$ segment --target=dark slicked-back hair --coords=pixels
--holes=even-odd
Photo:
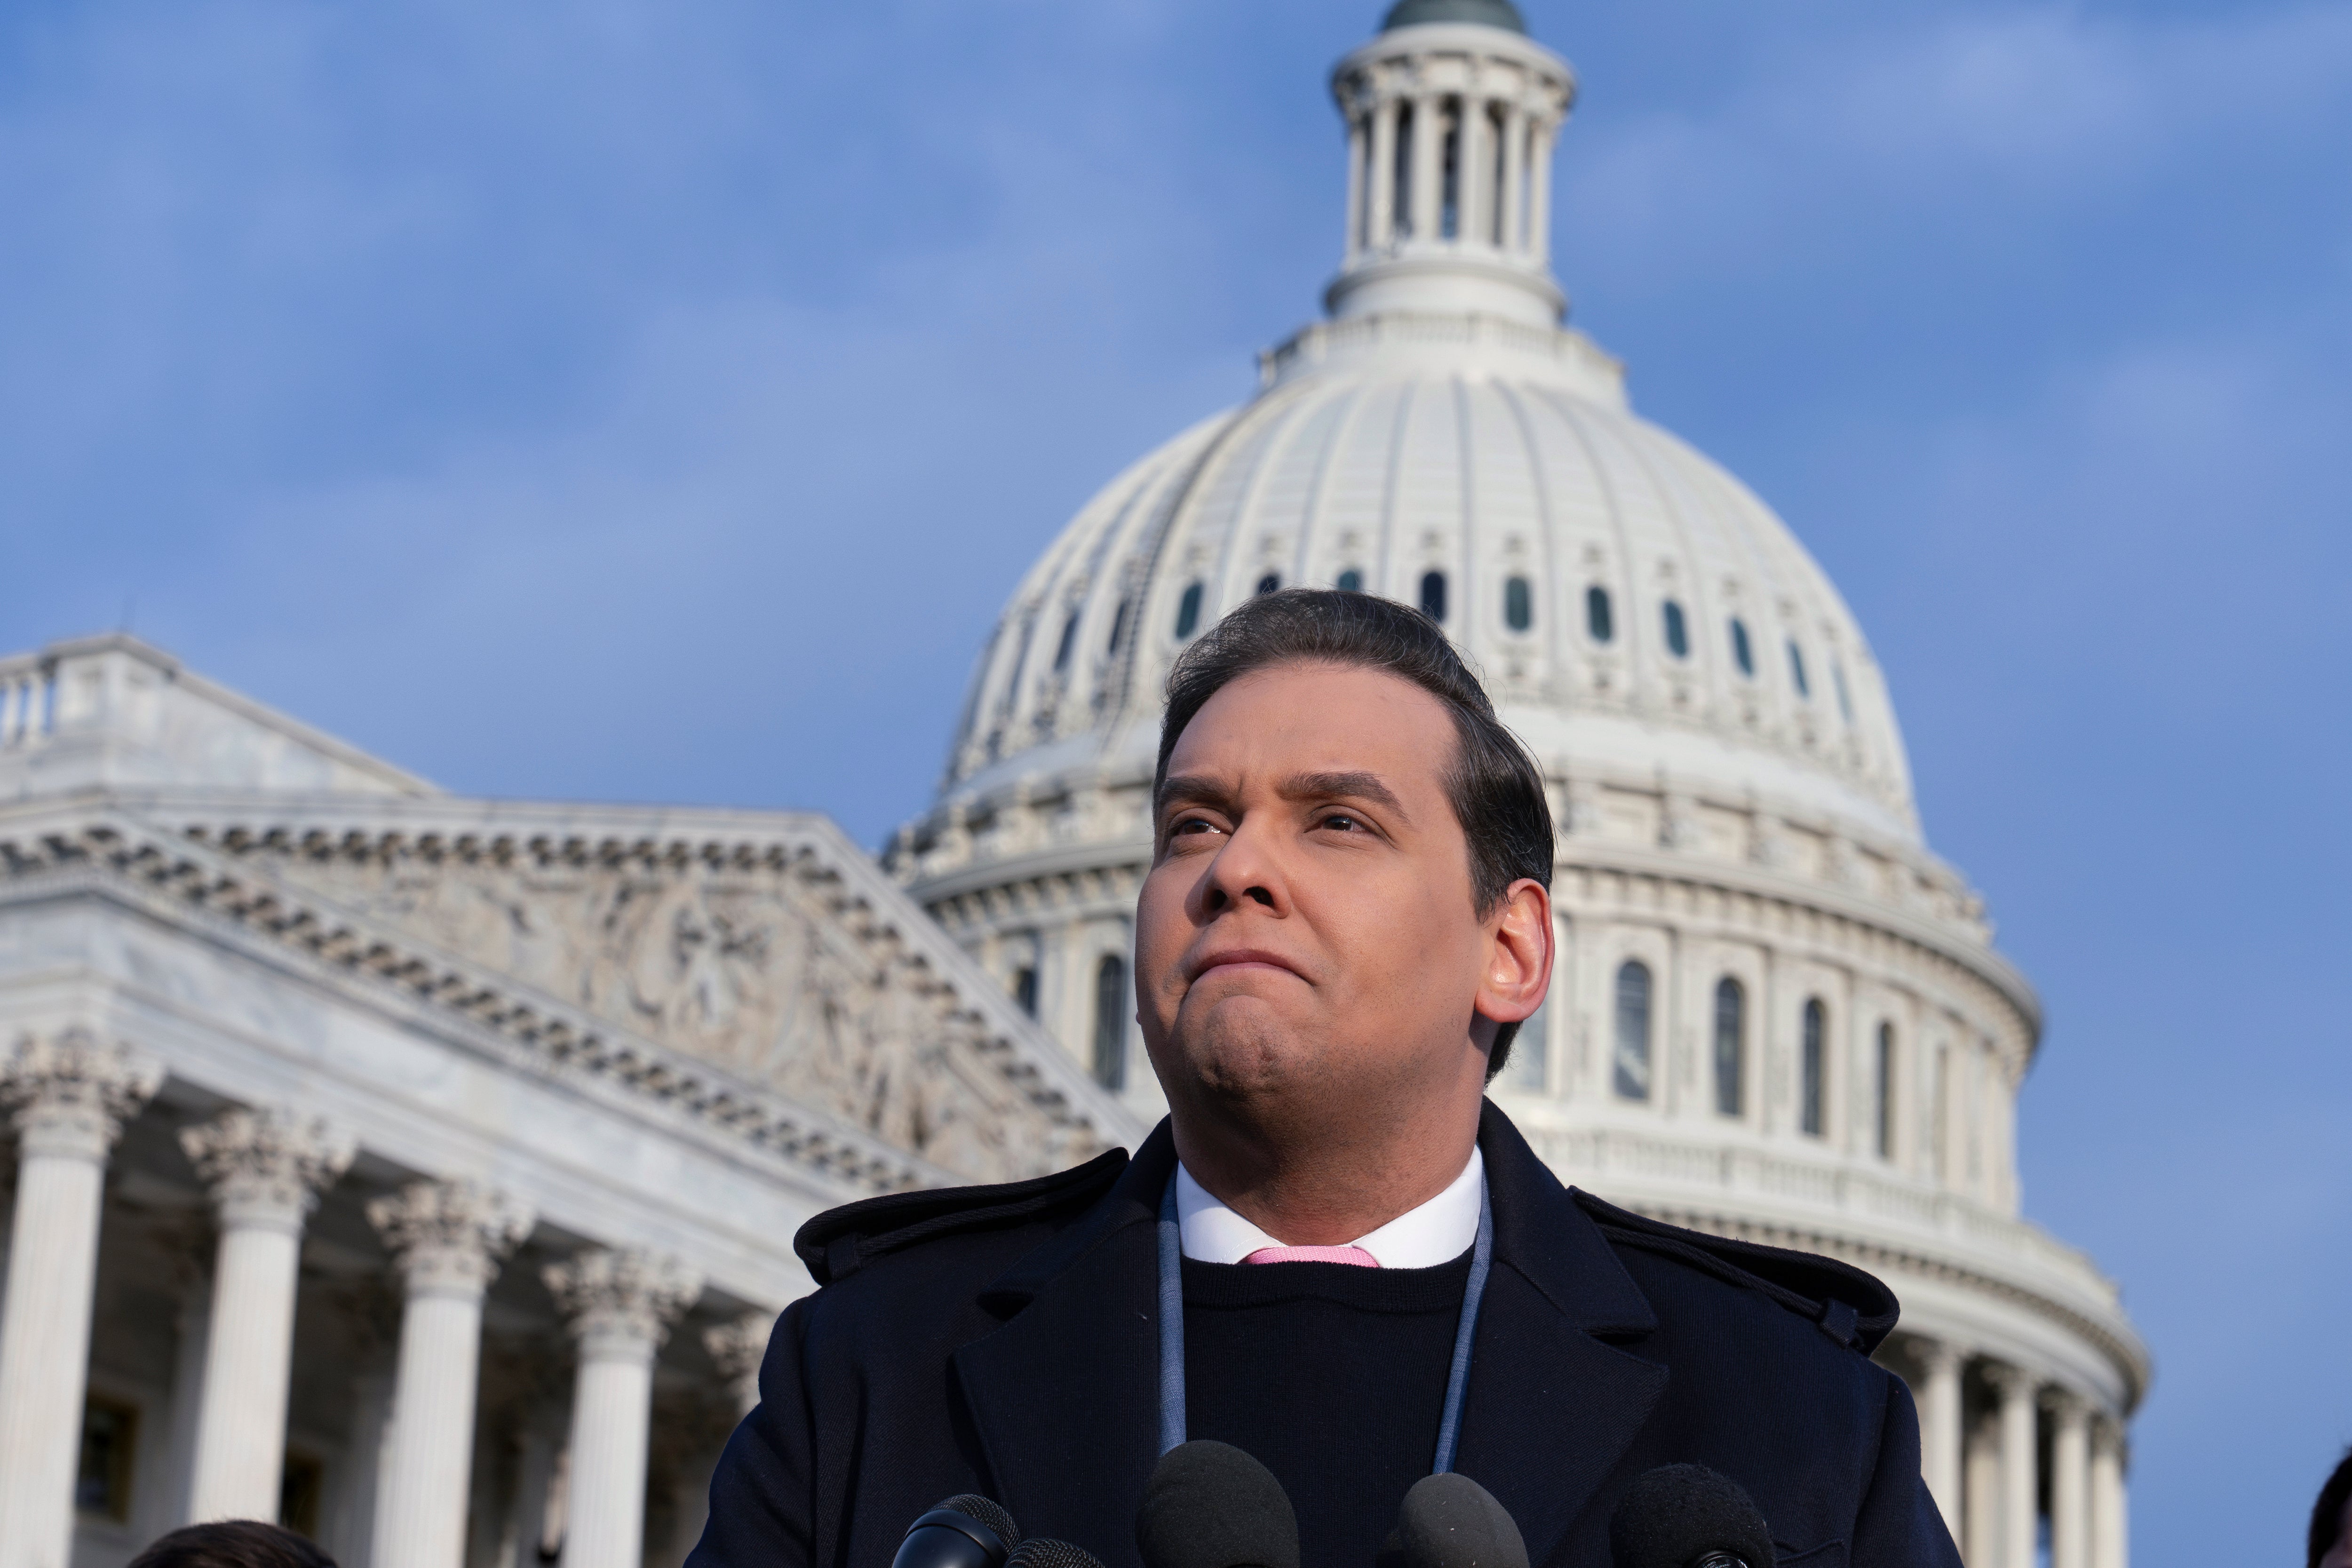
[[[2352,1449],[2348,1449],[2319,1492],[2307,1531],[2307,1568],[2316,1568],[2322,1560],[2344,1535],[2347,1503],[2352,1501]]]
[[[1499,720],[1482,685],[1440,628],[1421,612],[1373,595],[1346,591],[1295,588],[1253,597],[1185,648],[1171,671],[1154,783],[1155,800],[1167,777],[1170,756],[1185,728],[1216,691],[1244,675],[1286,664],[1328,664],[1375,669],[1412,682],[1444,703],[1454,721],[1458,748],[1444,778],[1450,804],[1467,840],[1475,911],[1481,920],[1493,911],[1517,879],[1531,879],[1549,888],[1554,860],[1554,832],[1540,772],[1524,745]],[[1489,1080],[1506,1066],[1519,1025],[1500,1023],[1486,1068]]]
[[[278,1525],[249,1519],[195,1524],[174,1530],[157,1539],[131,1562],[130,1568],[337,1568],[333,1559],[307,1538]]]

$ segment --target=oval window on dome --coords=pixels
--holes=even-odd
[[[1173,633],[1179,640],[1187,639],[1197,630],[1202,608],[1204,587],[1202,583],[1195,581],[1188,585],[1181,597]]]
[[[1277,573],[1267,573],[1259,579],[1255,586],[1255,593],[1262,595],[1277,592],[1281,585],[1281,578]]]
[[[1350,568],[1340,572],[1335,585],[1340,591],[1351,593],[1362,592],[1363,575],[1360,569]]]
[[[1601,585],[1595,584],[1589,587],[1585,598],[1588,634],[1594,642],[1606,644],[1613,640],[1613,613],[1609,591]]]
[[[1130,608],[1130,601],[1123,598],[1117,606],[1108,645],[1108,651],[1115,656],[1119,651],[1123,644]]]
[[[1663,603],[1664,638],[1669,652],[1678,659],[1687,658],[1690,649],[1685,617],[1682,607],[1677,601],[1670,599]]]
[[[1059,639],[1053,668],[1058,673],[1067,668],[1079,623],[1079,614],[1074,610],[1066,619]]]
[[[1755,672],[1752,648],[1748,629],[1741,619],[1734,616],[1729,623],[1730,637],[1736,665],[1743,676],[1752,678]]]
[[[1505,585],[1504,604],[1505,620],[1510,630],[1520,633],[1528,632],[1532,624],[1532,588],[1530,581],[1523,575],[1514,575],[1507,579]]]
[[[1791,677],[1797,694],[1802,699],[1810,700],[1810,687],[1804,660],[1800,647],[1792,639],[1787,644]]]
[[[1432,620],[1442,624],[1446,619],[1447,601],[1447,581],[1444,573],[1433,570],[1423,574],[1419,583],[1419,605],[1423,613]]]

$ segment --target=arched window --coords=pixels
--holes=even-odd
[[[1266,573],[1256,583],[1255,593],[1262,595],[1276,592],[1281,587],[1281,578],[1278,573]]]
[[[1799,646],[1792,639],[1788,643],[1787,647],[1792,680],[1796,690],[1801,699],[1810,700],[1810,687],[1804,659]]]
[[[1713,1060],[1716,1110],[1722,1116],[1739,1117],[1743,1110],[1745,1018],[1745,989],[1737,979],[1725,975],[1715,988],[1713,1026]]]
[[[1652,972],[1640,961],[1629,961],[1621,965],[1615,977],[1613,1079],[1616,1095],[1626,1100],[1647,1100],[1651,1091]]]
[[[1505,584],[1504,608],[1506,624],[1512,632],[1524,633],[1530,629],[1532,623],[1532,590],[1530,581],[1523,575],[1512,575]]]
[[[1362,592],[1363,575],[1360,569],[1349,568],[1341,572],[1337,580],[1336,586],[1341,591],[1354,593]]]
[[[1196,581],[1187,586],[1181,598],[1173,634],[1179,639],[1188,639],[1197,630],[1202,605],[1203,584]]]
[[[1447,582],[1444,573],[1433,570],[1423,574],[1419,584],[1419,605],[1422,611],[1432,620],[1442,624],[1445,620],[1447,605]]]
[[[1895,1034],[1892,1023],[1882,1022],[1878,1027],[1876,1040],[1876,1091],[1875,1142],[1877,1155],[1883,1160],[1892,1160],[1894,1153],[1895,1047]]]
[[[1741,619],[1735,617],[1730,620],[1729,628],[1736,665],[1743,676],[1752,678],[1754,674],[1753,654],[1748,629]]]
[[[1687,657],[1690,648],[1685,615],[1678,602],[1669,599],[1663,603],[1664,637],[1668,651],[1678,659]]]
[[[1822,1137],[1824,1128],[1826,1022],[1825,1005],[1816,997],[1805,1003],[1802,1019],[1801,1074],[1801,1130],[1809,1136]]]
[[[1129,600],[1122,599],[1117,606],[1108,646],[1108,651],[1115,656],[1119,651],[1124,642],[1131,605]]]
[[[1033,965],[1024,965],[1016,970],[1013,976],[1013,994],[1015,1001],[1024,1012],[1034,1017],[1037,1009],[1037,971]]]
[[[1066,619],[1059,639],[1054,663],[1055,671],[1059,672],[1066,668],[1073,650],[1074,643],[1079,622],[1079,614],[1074,610]]]
[[[1125,959],[1113,953],[1101,958],[1097,971],[1093,1048],[1093,1074],[1107,1089],[1118,1090],[1124,1088],[1126,1059],[1126,1020],[1129,1010]]]
[[[1595,584],[1587,589],[1585,603],[1588,633],[1593,642],[1606,644],[1613,640],[1613,618],[1610,595],[1605,587]]]

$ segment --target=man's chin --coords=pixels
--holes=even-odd
[[[1196,1011],[1189,1007],[1180,1013],[1172,1039],[1179,1063],[1205,1094],[1228,1101],[1280,1100],[1314,1079],[1320,1057],[1319,1034],[1258,996],[1241,994],[1219,998]]]

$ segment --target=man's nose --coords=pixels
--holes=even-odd
[[[1280,868],[1264,830],[1244,816],[1212,862],[1202,882],[1202,914],[1210,919],[1244,902],[1254,903],[1273,913],[1284,912],[1286,906]]]

